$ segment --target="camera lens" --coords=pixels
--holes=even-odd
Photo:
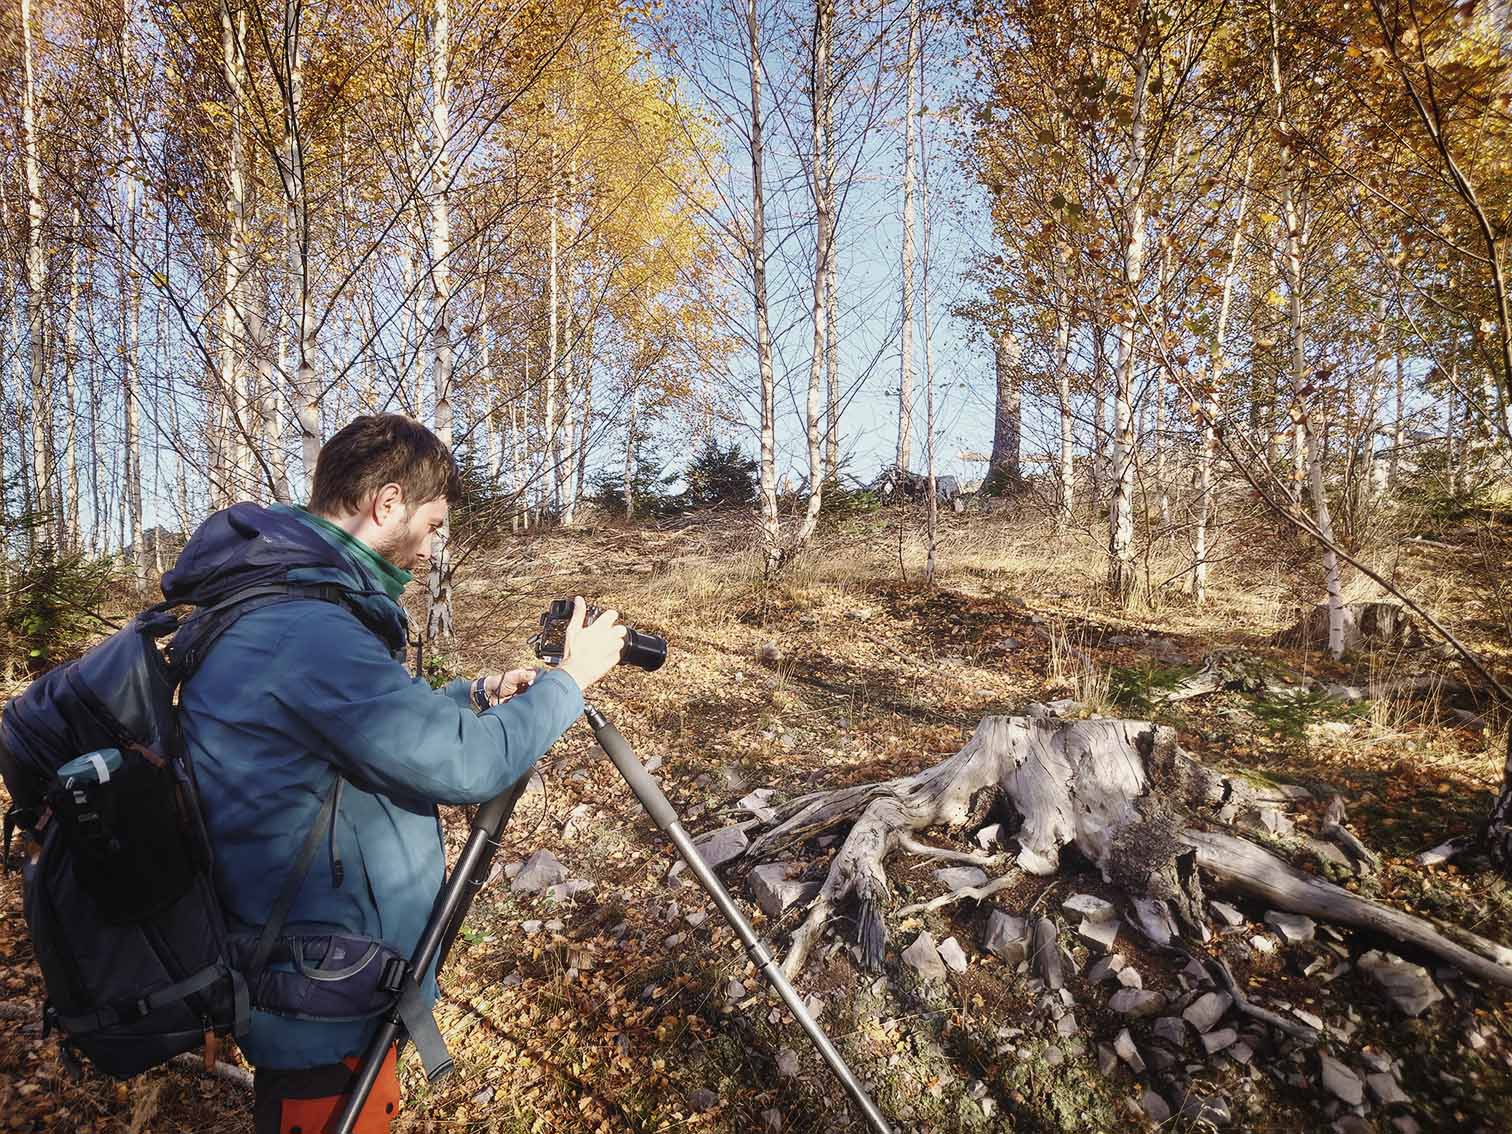
[[[655,671],[665,662],[667,654],[667,641],[663,638],[627,628],[627,634],[620,658],[620,664],[631,665],[647,671]]]

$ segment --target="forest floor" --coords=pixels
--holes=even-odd
[[[1055,537],[1037,519],[946,515],[936,588],[923,587],[917,513],[885,511],[838,520],[773,584],[761,581],[748,519],[713,516],[680,526],[530,533],[470,556],[458,587],[458,647],[436,663],[464,674],[529,661],[524,640],[549,596],[583,592],[671,642],[670,662],[658,673],[615,672],[592,697],[655,770],[694,835],[752,818],[737,801],[767,787],[773,804],[806,791],[911,774],[955,752],[984,715],[1020,713],[1030,701],[1072,697],[1087,712],[1170,723],[1185,749],[1206,761],[1311,788],[1298,819],[1307,823],[1336,792],[1348,803],[1352,829],[1383,858],[1379,872],[1346,885],[1399,907],[1512,945],[1512,886],[1490,870],[1418,866],[1416,853],[1477,826],[1499,785],[1506,723],[1456,718],[1435,700],[1388,694],[1349,704],[1312,694],[1286,701],[1225,692],[1165,707],[1159,697],[1217,648],[1245,649],[1293,681],[1354,684],[1379,692],[1395,678],[1459,668],[1408,653],[1374,653],[1334,665],[1313,648],[1272,646],[1273,634],[1296,620],[1319,576],[1308,551],[1278,532],[1233,543],[1205,609],[1163,591],[1117,613],[1100,599],[1099,531]],[[440,1020],[459,1071],[434,1087],[406,1059],[404,1131],[859,1131],[836,1083],[750,966],[736,939],[692,881],[580,722],[542,762],[542,788],[525,796],[505,837],[501,865],[547,848],[588,888],[563,903],[512,891],[505,871],[484,889],[443,980]],[[904,919],[893,913],[883,973],[858,968],[840,920],[797,984],[898,1131],[1112,1131],[1139,1128],[1149,1076],[1099,1068],[1099,1048],[1129,1024],[1144,1047],[1150,1022],[1121,1020],[1086,974],[1087,947],[1075,944],[1068,980],[1076,1030],[1057,1029],[1027,975],[980,947],[989,908],[1059,917],[1066,896],[1108,893],[1095,871],[1068,859],[1057,876],[1026,876],[994,897]],[[1229,1130],[1284,1130],[1512,1130],[1512,1019],[1506,991],[1436,972],[1445,995],[1420,1018],[1405,1018],[1356,967],[1321,976],[1382,942],[1351,931],[1260,954],[1244,942],[1267,931],[1264,907],[1236,900],[1246,924],[1213,940],[1257,1002],[1302,1010],[1326,1023],[1335,1056],[1394,1066],[1407,1101],[1350,1112],[1321,1085],[1315,1051],[1258,1046],[1249,1062],[1189,1044],[1185,1077],[1227,1100]],[[0,1130],[91,1133],[250,1130],[250,1095],[234,1084],[170,1068],[119,1085],[92,1073],[74,1084],[33,1021],[0,1020]],[[1505,670],[1510,636],[1496,581],[1509,564],[1507,542],[1435,530],[1433,542],[1391,545],[1392,574]],[[42,991],[21,920],[18,879],[0,879],[0,985],[5,1003],[37,1008]],[[968,965],[941,985],[918,984],[898,956],[921,929],[962,943]],[[744,857],[720,871],[756,927],[780,955],[801,911],[770,920],[753,903]],[[933,863],[893,855],[894,909],[944,892]],[[1115,945],[1148,988],[1180,992],[1177,970],[1129,931]],[[1166,548],[1143,565],[1154,584],[1180,571],[1178,551]],[[808,845],[805,877],[821,878],[834,849]],[[929,832],[938,845],[970,850],[973,830]],[[446,813],[454,851],[466,832],[467,815]],[[1206,1129],[1202,1118],[1178,1114],[1166,1128]]]

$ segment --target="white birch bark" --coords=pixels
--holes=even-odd
[[[1254,153],[1247,158],[1241,193],[1223,281],[1219,315],[1209,350],[1209,366],[1206,384],[1200,392],[1201,442],[1198,471],[1198,512],[1194,543],[1194,565],[1192,591],[1195,602],[1200,605],[1206,602],[1209,573],[1209,550],[1214,511],[1213,497],[1216,459],[1218,451],[1219,386],[1227,366],[1224,349],[1248,204]]]
[[[1135,449],[1133,395],[1136,361],[1135,308],[1142,279],[1145,248],[1145,178],[1146,90],[1150,63],[1146,29],[1141,27],[1134,60],[1135,78],[1131,111],[1130,146],[1125,185],[1128,229],[1123,253],[1123,308],[1118,317],[1118,356],[1115,376],[1112,487],[1109,515],[1108,587],[1111,594],[1120,603],[1128,603],[1135,584],[1133,501]]]
[[[898,433],[895,462],[900,474],[907,472],[911,454],[913,378],[913,346],[912,337],[914,312],[913,269],[915,256],[914,241],[914,166],[916,105],[914,76],[917,63],[917,38],[919,34],[919,0],[909,0],[907,19],[905,61],[906,77],[905,150],[903,179],[901,357],[899,396]]]
[[[300,22],[302,7],[299,0],[286,0],[284,66],[288,81],[286,115],[285,188],[293,238],[288,249],[290,277],[294,288],[294,327],[292,337],[296,367],[295,384],[301,455],[307,495],[312,490],[316,464],[321,446],[320,427],[320,388],[315,368],[316,330],[313,308],[312,238],[305,166],[303,110],[304,93],[303,50]]]
[[[66,494],[62,516],[63,544],[68,553],[78,553],[81,549],[80,510],[80,490],[77,457],[77,437],[78,411],[76,395],[77,348],[77,330],[81,293],[81,278],[79,266],[80,232],[80,217],[79,208],[76,202],[70,210],[70,231],[73,235],[69,265],[70,289],[65,323],[64,382],[66,420],[64,436],[63,459]],[[0,486],[0,500],[3,500],[3,486]]]
[[[1056,513],[1056,529],[1065,530],[1072,518],[1074,499],[1074,424],[1072,412],[1070,380],[1070,350],[1072,301],[1069,283],[1068,261],[1071,250],[1063,243],[1058,246],[1053,265],[1056,301],[1056,370],[1060,449],[1058,468],[1058,507]]]
[[[1017,493],[1022,485],[1021,448],[1021,346],[1010,330],[1004,328],[997,336],[994,353],[994,372],[996,389],[993,440],[988,467],[988,475],[999,492],[1009,495]]]
[[[828,121],[830,55],[832,44],[833,0],[816,0],[813,63],[811,78],[811,175],[816,221],[816,243],[812,286],[811,321],[812,335],[805,418],[808,465],[808,498],[805,512],[794,546],[805,544],[815,531],[821,507],[824,480],[822,390],[827,342],[827,289],[832,235],[832,203],[824,170],[828,148],[826,133]]]
[[[51,472],[47,462],[49,413],[46,395],[46,315],[47,255],[45,227],[45,206],[41,183],[41,160],[36,83],[36,46],[32,23],[39,18],[33,0],[20,0],[23,59],[23,158],[27,196],[27,234],[26,251],[28,347],[31,407],[29,459],[31,464],[32,506],[37,510],[38,524],[28,530],[33,543],[48,544],[55,538],[51,518]]]
[[[1405,366],[1401,331],[1399,327],[1395,336],[1394,350],[1395,374],[1394,402],[1394,415],[1392,449],[1388,464],[1387,479],[1388,486],[1394,486],[1398,480],[1399,463],[1401,450],[1404,443],[1405,419]]]
[[[550,175],[552,187],[548,210],[549,229],[547,299],[547,364],[545,378],[543,433],[544,457],[548,466],[549,499],[553,507],[560,508],[560,450],[558,441],[559,299],[559,198],[557,182],[557,147],[553,143]]]
[[[1289,295],[1289,317],[1291,336],[1291,369],[1299,458],[1304,455],[1316,526],[1324,544],[1323,558],[1329,615],[1329,652],[1338,659],[1344,651],[1344,619],[1339,562],[1333,547],[1333,534],[1324,481],[1321,452],[1310,406],[1305,356],[1305,327],[1303,307],[1303,265],[1306,239],[1305,222],[1297,203],[1296,184],[1298,162],[1283,104],[1283,86],[1280,66],[1279,35],[1275,0],[1270,0],[1271,74],[1275,119],[1281,139],[1283,163],[1282,188],[1283,220],[1287,229],[1285,265]]]
[[[431,239],[430,272],[432,317],[431,362],[434,386],[434,430],[448,448],[454,447],[452,395],[453,358],[449,330],[451,236],[450,232],[450,73],[449,0],[433,0],[430,30],[432,164],[430,174],[430,205]],[[427,617],[427,635],[432,641],[453,637],[452,574],[448,556],[449,523],[443,523],[433,540],[429,574],[429,603]],[[426,502],[411,501],[409,508]]]
[[[837,161],[833,135],[833,97],[824,100],[824,192],[830,206],[830,229],[825,266],[825,308],[826,410],[824,476],[827,481],[838,476],[839,452],[839,434],[841,410],[839,383],[839,353],[837,339],[837,239],[838,217],[835,211],[835,184]]]
[[[749,136],[752,170],[752,232],[750,249],[758,367],[761,390],[761,434],[760,487],[765,570],[771,572],[781,565],[782,554],[778,513],[775,456],[775,382],[769,321],[766,273],[764,180],[763,171],[763,120],[761,106],[761,39],[756,0],[747,0],[746,18],[749,52],[751,94]]]
[[[929,176],[924,123],[922,117],[919,126],[919,149],[922,174],[921,187],[922,237],[920,252],[922,325],[924,354],[926,436],[925,441],[927,505],[926,520],[926,564],[924,573],[926,586],[934,586],[937,567],[938,539],[938,506],[936,480],[935,388],[933,378],[932,326],[930,314],[931,213],[929,205]],[[924,78],[921,67],[919,79],[921,103],[923,99]]]

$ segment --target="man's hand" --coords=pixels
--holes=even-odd
[[[604,610],[593,623],[585,625],[586,604],[581,595],[574,599],[574,611],[565,633],[564,656],[559,668],[572,676],[585,691],[618,664],[626,635],[626,627],[617,624],[619,614],[613,610]]]
[[[489,675],[483,679],[483,691],[491,706],[500,704],[529,688],[536,678],[537,670],[529,668],[518,668],[499,674]]]

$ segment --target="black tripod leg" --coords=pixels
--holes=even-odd
[[[657,825],[666,833],[691,871],[713,900],[718,910],[733,929],[766,981],[772,986],[851,1098],[856,1108],[878,1134],[892,1134],[887,1121],[818,1024],[713,871],[704,862],[668,800],[616,728],[591,705],[585,712],[601,746]]]
[[[474,818],[470,835],[453,871],[445,883],[410,960],[407,973],[420,982],[435,961],[438,971],[447,957],[475,897],[487,879],[500,837],[532,773],[528,772],[497,797],[480,806]],[[401,1036],[403,1029],[397,1010],[384,1017],[365,1050],[352,1088],[333,1127],[334,1134],[350,1134],[380,1072],[389,1047]]]

